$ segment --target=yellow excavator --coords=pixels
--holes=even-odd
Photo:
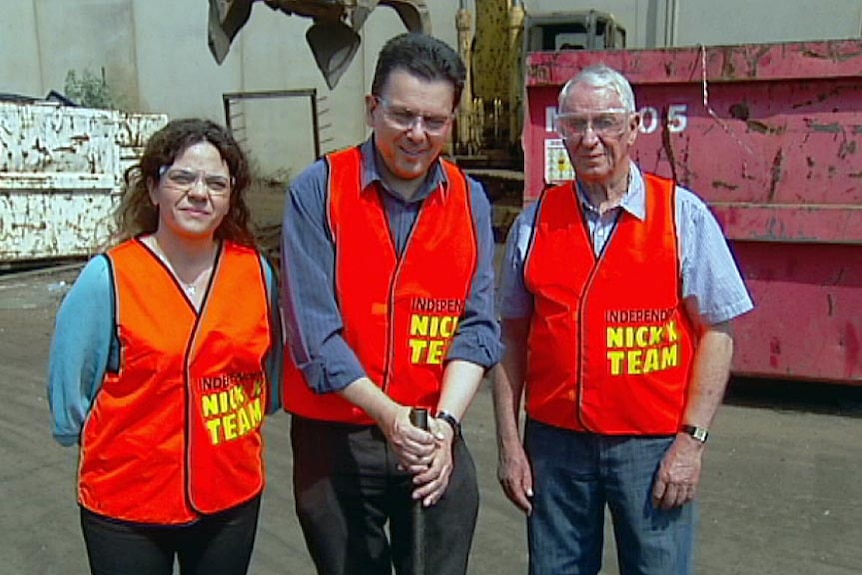
[[[219,65],[226,58],[233,40],[249,19],[254,3],[262,3],[271,9],[289,15],[311,18],[313,23],[306,33],[306,39],[312,51],[317,65],[330,89],[334,88],[354,57],[361,41],[359,32],[369,14],[378,6],[387,6],[395,10],[409,31],[430,33],[430,16],[424,0],[209,0],[209,17],[208,36],[210,51]]]

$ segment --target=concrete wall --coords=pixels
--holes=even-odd
[[[37,33],[35,2],[24,0],[5,3],[0,21],[0,92],[43,96],[39,37]]]
[[[855,0],[820,0],[813,2],[806,0],[784,0],[780,2],[771,2],[744,0],[725,0],[709,2],[687,2],[683,0],[676,0],[677,19],[673,45],[701,45],[799,41],[852,38],[862,36],[862,2]]]
[[[277,13],[262,3],[254,5],[250,21],[237,38],[225,62],[219,67],[212,58],[207,47],[207,1],[137,0],[6,0],[0,25],[0,91],[42,98],[52,89],[62,93],[68,71],[104,73],[109,87],[124,109],[167,113],[170,117],[201,116],[224,122],[222,94],[249,91],[316,89],[318,94],[323,152],[351,144],[366,136],[362,95],[370,85],[377,51],[388,38],[405,30],[395,12],[385,8],[375,11],[364,26],[364,43],[336,89],[330,92],[317,70],[303,36],[312,21]],[[309,102],[272,100],[243,103],[234,110],[235,121],[258,167],[265,173],[297,172],[314,158]],[[454,44],[454,29],[447,34]]]
[[[104,73],[109,86],[126,110],[167,113],[170,117],[201,116],[224,122],[222,93],[271,90],[318,90],[322,152],[349,145],[366,136],[362,95],[369,89],[378,50],[387,39],[405,30],[394,11],[383,6],[371,14],[362,32],[363,44],[335,91],[328,90],[314,63],[303,36],[311,21],[274,12],[261,2],[255,4],[248,25],[242,30],[224,64],[217,66],[207,48],[207,0],[3,0],[0,22],[0,91],[40,97],[53,89],[62,92],[68,71]],[[720,0],[528,0],[524,3],[530,13],[596,8],[613,13],[627,29],[629,47],[757,42],[853,37],[862,34],[862,0]],[[235,109],[238,131],[263,172],[296,172],[313,159],[310,111],[307,101],[248,101]],[[455,15],[459,0],[429,0],[433,33],[456,47]],[[476,1],[465,2],[475,15]]]
[[[627,30],[628,46],[632,48],[650,48],[668,46],[756,43],[852,38],[862,36],[862,1],[856,0],[720,0],[525,0],[524,4],[529,13],[596,9],[613,14]]]

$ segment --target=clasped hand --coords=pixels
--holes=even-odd
[[[391,424],[384,431],[391,446],[397,455],[400,467],[414,475],[413,480],[415,487],[412,496],[414,500],[421,500],[424,507],[428,507],[435,504],[446,490],[453,467],[452,458],[452,442],[455,434],[449,425],[434,418],[429,418],[429,431],[415,427],[410,421],[410,407],[400,406]]]

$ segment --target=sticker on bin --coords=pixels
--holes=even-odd
[[[567,152],[562,139],[547,139],[544,143],[544,164],[545,168],[544,173],[545,182],[550,184],[574,179],[574,171],[569,159]]]

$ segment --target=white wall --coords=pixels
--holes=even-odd
[[[224,123],[222,94],[246,91],[316,89],[320,97],[322,148],[324,152],[354,143],[366,136],[362,95],[369,89],[377,52],[386,40],[405,29],[394,11],[385,7],[371,14],[363,31],[364,43],[336,89],[330,92],[317,70],[304,36],[312,21],[275,12],[262,3],[255,3],[250,21],[235,40],[226,61],[219,67],[210,55],[207,44],[207,0],[2,0],[3,16],[0,20],[0,91],[42,98],[52,89],[62,93],[68,71],[104,73],[111,91],[126,109],[166,113],[171,117],[204,116]],[[247,144],[264,172],[289,171],[295,173],[313,159],[310,108],[305,100],[241,104],[237,110],[251,135]],[[443,11],[434,14],[435,25],[446,28]],[[454,0],[444,0],[439,5],[454,4]],[[454,40],[454,24],[448,35]]]
[[[139,79],[140,108],[146,111],[164,111],[172,117],[202,116],[222,121],[221,92],[236,90],[242,77],[241,60],[237,57],[241,50],[231,54],[222,66],[218,66],[209,54],[207,43],[207,23],[208,9],[206,1],[132,0],[135,8],[135,27],[134,32],[137,74]]]
[[[3,15],[0,19],[0,92],[40,96],[45,96],[41,75],[39,38],[36,32],[35,2],[17,0],[13,2],[3,1]]]
[[[364,26],[362,46],[336,89],[329,91],[315,66],[304,36],[312,21],[275,12],[261,2],[255,3],[250,21],[237,38],[225,62],[220,66],[213,61],[207,46],[207,0],[0,0],[0,91],[42,97],[51,89],[62,91],[68,70],[99,72],[104,67],[108,84],[129,110],[164,113],[172,117],[202,116],[223,122],[222,93],[246,91],[316,89],[320,98],[322,152],[352,144],[365,137],[363,95],[370,89],[377,53],[384,42],[405,29],[394,11],[384,6],[372,13]],[[525,0],[527,11],[534,13],[596,8],[614,14],[627,30],[629,47],[781,41],[851,37],[862,35],[862,0],[589,0]],[[295,101],[246,104],[239,109],[248,128],[248,145],[264,171],[298,171],[311,160],[312,149],[308,105]],[[426,0],[431,11],[432,33],[456,47],[455,16],[459,0]],[[469,0],[467,7],[475,12],[475,0]]]
[[[643,48],[670,46],[779,42],[833,39],[859,37],[862,33],[862,0],[595,0],[525,0],[524,4],[529,13],[596,9],[611,13],[627,30],[628,47]]]
[[[778,2],[746,0],[728,0],[695,2],[676,0],[678,16],[675,45],[706,45],[798,41],[852,38],[862,36],[862,3],[858,0],[785,0]]]
[[[123,106],[133,110],[138,108],[138,76],[135,64],[134,13],[133,0],[34,0],[35,14],[40,51],[40,60],[43,91],[55,90],[62,92],[68,71],[88,69],[99,76],[103,67],[106,76],[111,82],[115,94]]]

